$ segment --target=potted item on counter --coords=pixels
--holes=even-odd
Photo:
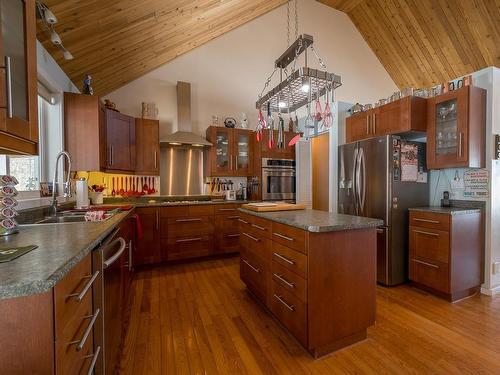
[[[105,185],[92,185],[89,189],[89,197],[91,201],[91,204],[96,205],[103,204],[103,193],[105,189]]]

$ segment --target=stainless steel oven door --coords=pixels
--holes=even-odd
[[[296,175],[294,169],[268,168],[262,168],[262,196],[263,200],[295,200],[296,196]]]

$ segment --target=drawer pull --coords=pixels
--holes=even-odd
[[[195,238],[189,238],[176,240],[176,243],[180,243],[191,242],[201,241],[203,239],[199,237]]]
[[[254,227],[260,230],[266,231],[267,229],[267,228],[260,226],[256,224],[252,224],[252,227]]]
[[[227,237],[238,237],[241,235],[239,234],[228,234]]]
[[[77,302],[82,302],[85,296],[92,286],[94,282],[100,273],[99,271],[95,271],[93,275],[91,276],[86,276],[91,278],[90,279],[86,284],[80,293],[75,293],[68,295],[68,298],[76,297]]]
[[[244,232],[242,232],[242,234],[256,242],[258,242],[261,240],[257,238]]]
[[[276,236],[289,241],[294,241],[294,239],[292,238],[279,233],[272,233]]]
[[[380,234],[384,233],[384,230],[379,228],[375,231]]]
[[[219,211],[236,211],[236,209],[234,208],[220,208]]]
[[[242,258],[241,260],[253,270],[254,272],[259,273],[260,273],[260,269],[255,267],[252,265],[246,260]]]
[[[416,233],[417,233],[429,236],[435,237],[439,237],[439,234],[425,231],[417,230],[412,230]]]
[[[235,220],[239,219],[239,216],[228,216],[227,219]]]
[[[202,221],[202,219],[200,218],[187,218],[185,219],[177,219],[176,222],[195,222]]]
[[[238,221],[245,224],[249,224],[250,223],[246,221],[240,218],[239,217]]]
[[[291,265],[295,265],[295,262],[278,253],[274,252],[274,255],[280,259]]]
[[[274,298],[275,298],[285,306],[291,311],[293,311],[295,310],[293,305],[290,305],[283,300],[281,296],[274,294]]]
[[[78,351],[82,350],[89,336],[92,331],[94,325],[100,313],[100,309],[98,308],[93,315],[89,316],[86,316],[85,319],[91,318],[91,320],[84,333],[81,339],[82,340],[73,341],[69,343],[70,345],[77,344],[76,350]]]
[[[437,265],[426,262],[416,259],[412,259],[412,261],[420,264],[428,266],[434,268],[438,269],[441,268]]]
[[[91,375],[94,373],[94,369],[101,351],[101,346],[98,346],[94,354],[85,357],[88,358],[92,358],[92,359],[87,375]]]
[[[275,273],[273,275],[279,280],[284,283],[284,284],[290,288],[295,288],[295,284],[292,283],[288,281],[280,275]]]
[[[418,218],[414,218],[415,221],[430,223],[436,224],[440,224],[440,221],[435,220],[423,219]]]

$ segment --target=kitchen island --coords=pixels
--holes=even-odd
[[[367,335],[367,328],[375,323],[376,285],[376,228],[383,224],[381,220],[310,210],[278,212],[256,212],[240,208],[240,276],[253,296],[268,309],[275,318],[316,358],[365,339]]]

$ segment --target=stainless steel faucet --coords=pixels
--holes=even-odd
[[[59,159],[64,156],[67,158],[68,166],[67,177],[66,182],[63,183],[63,197],[71,197],[71,185],[70,181],[71,169],[71,158],[68,152],[62,151],[56,155],[56,160],[55,169],[54,173],[52,190],[52,202],[49,210],[51,216],[57,216],[57,188]],[[63,168],[63,178],[64,176],[64,166]]]

